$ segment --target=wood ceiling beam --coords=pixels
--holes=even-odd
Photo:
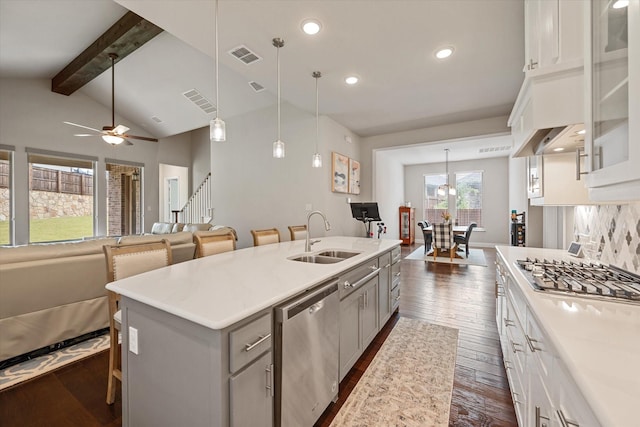
[[[52,91],[61,94],[70,95],[111,67],[110,53],[115,53],[119,56],[116,62],[118,62],[164,30],[134,13],[129,11],[118,21],[72,61],[52,79]]]

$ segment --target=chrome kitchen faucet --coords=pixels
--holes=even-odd
[[[330,224],[322,212],[316,210],[309,213],[307,217],[307,229],[305,245],[305,252],[311,252],[311,245],[320,241],[321,240],[316,240],[310,241],[310,221],[311,217],[315,214],[322,216],[325,224],[325,231],[329,231],[331,228]]]

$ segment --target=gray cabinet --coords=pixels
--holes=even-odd
[[[378,332],[378,276],[376,275],[346,297],[340,303],[340,380],[342,380]]]
[[[272,426],[273,409],[272,378],[273,367],[271,357],[272,353],[269,351],[245,369],[230,378],[230,426],[235,427],[249,426],[258,427],[268,427]]]
[[[400,267],[401,254],[400,247],[395,247],[391,252],[391,268],[390,272],[391,288],[391,294],[390,298],[391,310],[392,313],[398,309],[400,301],[401,270]]]
[[[392,307],[391,300],[391,286],[392,282],[391,273],[391,253],[387,253],[378,258],[378,263],[380,267],[378,286],[378,309],[379,329],[383,326],[390,317],[392,312],[391,307]]]

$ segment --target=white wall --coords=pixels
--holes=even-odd
[[[384,150],[376,150],[374,153],[374,164],[376,172],[374,178],[377,197],[373,198],[378,204],[381,218],[385,224],[387,232],[382,238],[395,239],[399,239],[399,213],[398,208],[404,204],[405,200],[405,179],[404,168],[402,164],[393,161],[385,154]],[[412,204],[412,206],[419,207],[419,205]]]
[[[455,172],[483,171],[483,198],[482,202],[483,214],[483,222],[481,226],[484,230],[475,229],[472,235],[472,242],[489,246],[497,244],[509,244],[510,232],[509,226],[510,222],[510,213],[508,197],[509,189],[509,162],[507,156],[487,159],[453,162],[449,162],[449,172],[452,176]],[[404,166],[405,185],[404,198],[416,208],[416,220],[419,221],[423,219],[424,174],[443,173],[445,169],[445,163],[433,163],[431,164]],[[417,234],[416,238],[423,237]]]
[[[16,146],[14,170],[16,230],[16,244],[28,243],[28,168],[25,147],[77,154],[95,156],[99,159],[97,169],[98,184],[95,190],[97,205],[97,235],[106,234],[106,213],[105,158],[145,163],[143,180],[144,190],[144,230],[149,231],[154,221],[158,221],[158,163],[166,163],[189,167],[191,157],[190,136],[186,134],[164,139],[157,143],[134,140],[134,147],[111,147],[97,137],[74,137],[73,133],[83,133],[81,129],[66,125],[62,121],[69,121],[100,129],[104,125],[110,124],[111,117],[110,100],[107,107],[97,103],[79,91],[67,97],[50,91],[50,80],[18,79],[0,79],[0,144]],[[130,126],[132,134],[147,135],[143,129],[116,114],[116,122]]]
[[[227,142],[211,144],[212,195],[215,212],[212,223],[233,226],[238,232],[238,248],[247,247],[253,245],[250,230],[277,227],[283,240],[289,240],[287,225],[306,224],[308,204],[314,210],[321,210],[332,224],[332,229],[327,235],[356,235],[361,232],[360,224],[351,218],[350,208],[346,201],[349,196],[354,201],[367,199],[367,195],[356,196],[331,192],[331,152],[335,151],[358,160],[361,152],[359,138],[347,129],[326,117],[321,117],[319,150],[323,159],[323,168],[317,169],[311,168],[311,157],[315,150],[316,123],[314,115],[284,103],[282,107],[281,139],[286,143],[286,158],[275,160],[272,156],[272,144],[277,137],[277,115],[275,106],[237,117],[226,119]],[[312,218],[311,236],[322,236],[326,234],[320,218]],[[194,132],[194,144],[208,144],[208,132]],[[349,145],[345,140],[345,135],[350,136],[353,142]]]

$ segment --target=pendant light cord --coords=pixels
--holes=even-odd
[[[219,116],[219,82],[218,84],[219,79],[218,54],[219,53],[218,48],[218,0],[215,0],[215,20],[214,18],[215,25],[215,71],[216,77],[215,75],[216,80],[215,85],[216,83],[216,120]]]
[[[280,48],[278,45],[277,50],[277,97],[278,103],[277,107],[278,125],[278,141],[280,141],[280,119],[281,115],[280,106],[280,67],[279,52]]]
[[[319,71],[316,77],[315,73],[314,75],[316,82],[316,148],[315,152],[318,153],[319,128],[319,107],[318,96],[319,98],[318,91],[318,80],[320,76],[320,75]]]
[[[111,56],[112,68],[112,100],[111,98],[112,104],[112,131],[114,127],[115,128],[115,84],[115,74],[114,67],[116,55],[111,53],[110,58]]]

